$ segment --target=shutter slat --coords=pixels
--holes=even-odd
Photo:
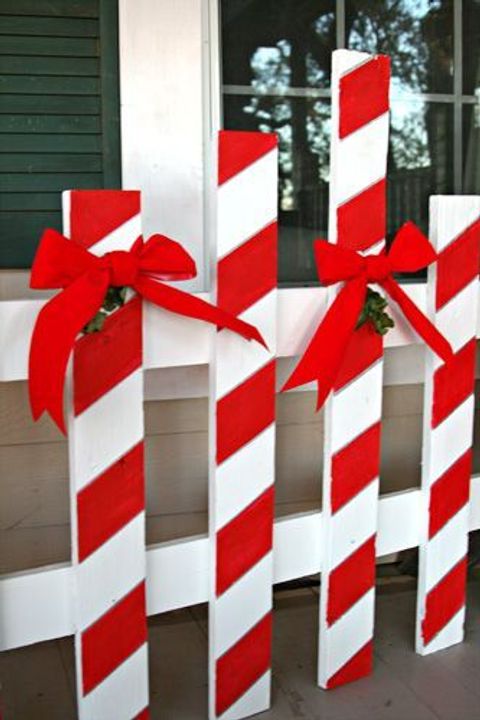
[[[38,76],[30,77],[26,76],[0,75],[0,93],[29,94],[51,94],[74,95],[98,95],[100,90],[98,78],[71,77],[46,77]]]
[[[101,129],[100,117],[92,115],[85,116],[77,115],[9,115],[0,115],[0,133],[99,133]]]
[[[42,154],[2,153],[1,158],[1,166],[3,171],[8,172],[30,173],[61,172],[102,172],[102,159],[100,155],[88,154],[63,154],[59,155],[46,153]]]
[[[19,193],[5,192],[0,195],[0,211],[18,211],[47,210],[53,212],[57,212],[61,211],[61,194],[56,192],[46,193]]]
[[[74,115],[80,114],[87,115],[89,114],[96,115],[100,114],[101,107],[100,98],[88,96],[34,95],[13,95],[2,95],[0,105],[0,109],[2,113],[13,113],[44,114],[53,115],[51,114]]]
[[[99,55],[99,44],[97,39],[89,38],[78,38],[36,37],[9,35],[0,35],[0,55],[14,55],[18,54],[22,55],[33,56],[41,55],[68,57],[82,56],[87,57],[95,57]]]
[[[97,37],[99,33],[98,20],[92,19],[34,17],[22,16],[0,16],[0,34],[9,35],[24,35],[46,37]]]
[[[82,135],[74,134],[70,135],[64,134],[26,134],[0,134],[0,153],[28,153],[29,155],[33,153],[86,153],[100,153],[102,149],[101,135],[87,134]],[[2,157],[0,154],[0,162],[2,162]]]
[[[88,58],[42,57],[20,56],[6,56],[0,56],[0,74],[26,75],[79,76],[93,76],[98,77],[99,73],[99,60],[96,58]]]
[[[97,18],[99,13],[99,0],[3,0],[0,4],[0,15],[11,15],[58,16],[86,18]]]
[[[0,192],[26,192],[51,191],[60,192],[69,188],[97,189],[102,187],[103,178],[102,173],[91,173],[73,172],[59,173],[0,173]]]

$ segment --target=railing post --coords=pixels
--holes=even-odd
[[[69,376],[68,429],[71,507],[73,592],[78,713],[80,720],[145,720],[148,715],[148,683],[145,584],[146,573],[143,439],[142,300],[135,296],[108,317],[101,332],[82,336],[76,341]],[[112,250],[128,249],[141,233],[140,210],[140,193],[135,191],[71,191],[64,194],[64,228],[67,235],[99,255]]]
[[[321,584],[318,682],[324,688],[330,688],[359,678],[371,672],[374,613],[375,551],[378,501],[383,342],[369,322],[354,334],[332,395],[325,405],[325,432],[322,531],[323,562]],[[384,245],[386,228],[386,167],[389,119],[389,58],[339,49],[333,55],[332,80],[332,120],[329,241],[367,253],[380,250]],[[331,302],[336,291],[329,292]]]
[[[226,331],[220,331],[213,337],[210,370],[210,455],[209,512],[211,573],[209,615],[210,672],[210,718],[230,719],[247,717],[267,709],[270,704],[270,683],[273,567],[272,547],[274,494],[276,303],[277,253],[277,153],[275,136],[259,133],[220,132],[218,149],[218,185],[212,188],[216,233],[213,249],[213,272],[216,300],[219,306],[254,324],[261,331],[269,350]]]
[[[430,199],[430,239],[438,254],[438,262],[429,268],[427,294],[429,316],[452,345],[455,355],[447,364],[443,363],[430,351],[426,351],[423,446],[421,542],[419,548],[419,572],[417,604],[416,649],[421,654],[427,654],[459,642],[464,638],[465,591],[468,539],[469,509],[468,505],[471,475],[474,408],[474,388],[480,246],[480,197],[458,196],[437,196]]]

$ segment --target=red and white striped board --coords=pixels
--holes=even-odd
[[[325,436],[323,490],[322,541],[324,550],[320,599],[320,626],[318,680],[322,688],[332,688],[371,673],[374,614],[375,553],[379,477],[383,342],[369,323],[354,334],[333,391],[325,407]],[[332,118],[329,241],[366,253],[377,252],[384,246],[386,227],[386,169],[389,121],[389,59],[384,56],[372,56],[357,52],[340,50],[333,53],[332,80]],[[337,290],[332,289],[329,294],[331,302]]]
[[[215,190],[216,237],[214,251],[214,272],[218,305],[257,326],[268,345],[268,350],[254,342],[248,342],[228,331],[218,332],[212,340],[212,356],[210,366],[210,504],[211,589],[209,613],[210,671],[210,717],[232,720],[249,716],[269,708],[270,696],[273,561],[272,548],[274,494],[276,302],[277,298],[277,144],[275,135],[224,131],[218,137],[218,183]]]
[[[102,332],[78,337],[74,348],[72,367],[69,373],[68,436],[69,440],[74,614],[78,713],[79,720],[145,720],[148,716],[148,678],[145,591],[146,561],[143,439],[142,300],[134,296],[107,318]],[[65,234],[98,255],[114,250],[127,250],[141,233],[140,193],[136,191],[70,191],[63,194]]]
[[[475,362],[480,250],[480,197],[458,196],[438,196],[430,198],[430,240],[438,254],[438,262],[429,268],[427,296],[429,315],[451,344],[455,354],[453,359],[445,364],[427,349],[424,403],[423,461],[422,482],[423,512],[422,538],[419,548],[419,574],[417,604],[416,648],[418,653],[427,654],[462,641],[464,633],[465,597],[469,520],[469,498],[472,458]]]

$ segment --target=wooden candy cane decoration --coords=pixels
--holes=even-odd
[[[68,413],[74,603],[78,711],[80,720],[145,720],[148,716],[147,633],[145,603],[145,516],[143,448],[142,305],[141,298],[133,297],[107,319],[102,332],[81,337],[76,342],[73,355],[72,398]],[[135,191],[72,191],[64,194],[64,225],[66,235],[100,255],[112,250],[128,249],[141,233],[140,210],[140,193]]]
[[[210,535],[212,575],[210,609],[210,717],[232,720],[249,716],[268,708],[270,703],[270,683],[273,563],[272,553],[274,460],[275,372],[277,247],[277,153],[275,136],[259,133],[221,132],[219,138],[216,253],[217,301],[219,305],[252,323],[260,330],[268,345],[268,351],[256,343],[248,343],[226,330],[216,334],[211,364],[210,501]]]
[[[416,646],[419,653],[426,654],[462,641],[465,612],[465,593],[469,516],[468,507],[471,471],[474,409],[474,384],[480,248],[480,197],[454,197],[437,196],[430,199],[431,242],[439,254],[438,262],[428,270],[428,300],[430,316],[451,344],[455,353],[455,359],[444,365],[432,353],[427,351],[424,407],[424,437],[422,487],[424,524],[422,541],[419,548],[419,569]]]
[[[325,451],[323,489],[323,557],[320,608],[319,685],[330,688],[361,677],[371,671],[374,608],[375,548],[377,514],[382,378],[382,339],[367,323],[353,336],[332,396],[325,406]],[[374,57],[358,52],[340,50],[333,53],[330,209],[330,241],[367,253],[380,250],[384,243],[386,208],[386,162],[388,145],[389,103],[389,60],[383,56]]]

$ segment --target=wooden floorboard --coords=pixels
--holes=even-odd
[[[273,708],[259,717],[266,720],[478,720],[480,704],[480,577],[474,577],[469,584],[470,601],[467,619],[467,639],[465,643],[427,657],[420,657],[413,652],[415,595],[415,580],[399,576],[388,577],[388,570],[381,570],[377,590],[375,650],[375,672],[371,677],[330,692],[319,690],[315,684],[317,641],[317,616],[318,592],[315,587],[284,587],[275,593],[273,684]],[[202,720],[207,712],[207,606],[197,606],[154,617],[149,622],[151,709],[152,720]],[[1,720],[75,720],[73,650],[72,639],[64,639],[0,654],[0,673],[4,714]]]

